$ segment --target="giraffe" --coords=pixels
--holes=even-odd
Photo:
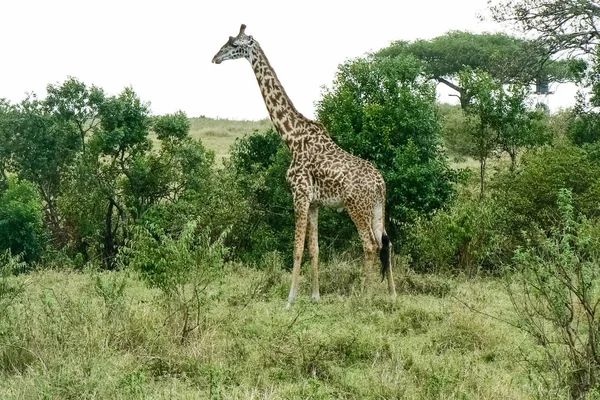
[[[292,154],[291,164],[286,174],[286,180],[292,192],[295,215],[294,253],[291,286],[286,307],[290,306],[298,292],[301,263],[306,240],[311,258],[312,274],[312,300],[320,300],[318,277],[318,209],[323,206],[345,208],[356,226],[363,245],[364,257],[364,274],[363,287],[369,291],[369,278],[378,250],[382,265],[381,270],[383,278],[387,278],[388,291],[392,298],[396,297],[391,265],[391,244],[385,229],[386,186],[381,174],[372,164],[341,149],[332,139],[324,126],[305,117],[293,105],[258,42],[245,33],[246,26],[242,24],[237,37],[232,36],[213,58],[212,62],[218,64],[226,60],[244,58],[250,62],[272,122]]]

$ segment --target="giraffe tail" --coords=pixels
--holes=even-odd
[[[382,247],[380,251],[380,259],[382,264],[381,268],[382,280],[384,280],[388,271],[390,271],[391,267],[391,251],[390,240],[386,233],[382,233]]]

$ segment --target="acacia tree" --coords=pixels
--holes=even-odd
[[[495,79],[505,84],[514,83],[527,84],[542,81],[564,82],[578,80],[586,64],[578,60],[555,60],[545,44],[537,41],[527,40],[500,33],[488,33],[478,34],[461,31],[452,31],[444,35],[428,40],[417,40],[413,42],[398,41],[378,52],[378,56],[403,57],[410,55],[415,57],[423,63],[423,73],[426,78],[442,83],[456,91],[463,109],[467,107],[469,100],[467,91],[458,80],[460,72],[466,69],[481,70],[486,72]]]

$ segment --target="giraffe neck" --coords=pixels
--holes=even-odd
[[[250,61],[265,103],[271,119],[283,139],[289,147],[292,142],[293,132],[300,122],[304,121],[305,117],[301,113],[297,111],[284,89],[275,72],[260,46],[256,43],[255,50]]]

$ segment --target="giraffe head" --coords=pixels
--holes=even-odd
[[[228,42],[222,46],[218,53],[213,57],[212,62],[218,64],[219,64],[223,61],[232,59],[245,58],[251,61],[254,50],[255,43],[256,43],[252,36],[246,35],[245,32],[246,25],[242,24],[239,32],[236,37],[230,36]]]

